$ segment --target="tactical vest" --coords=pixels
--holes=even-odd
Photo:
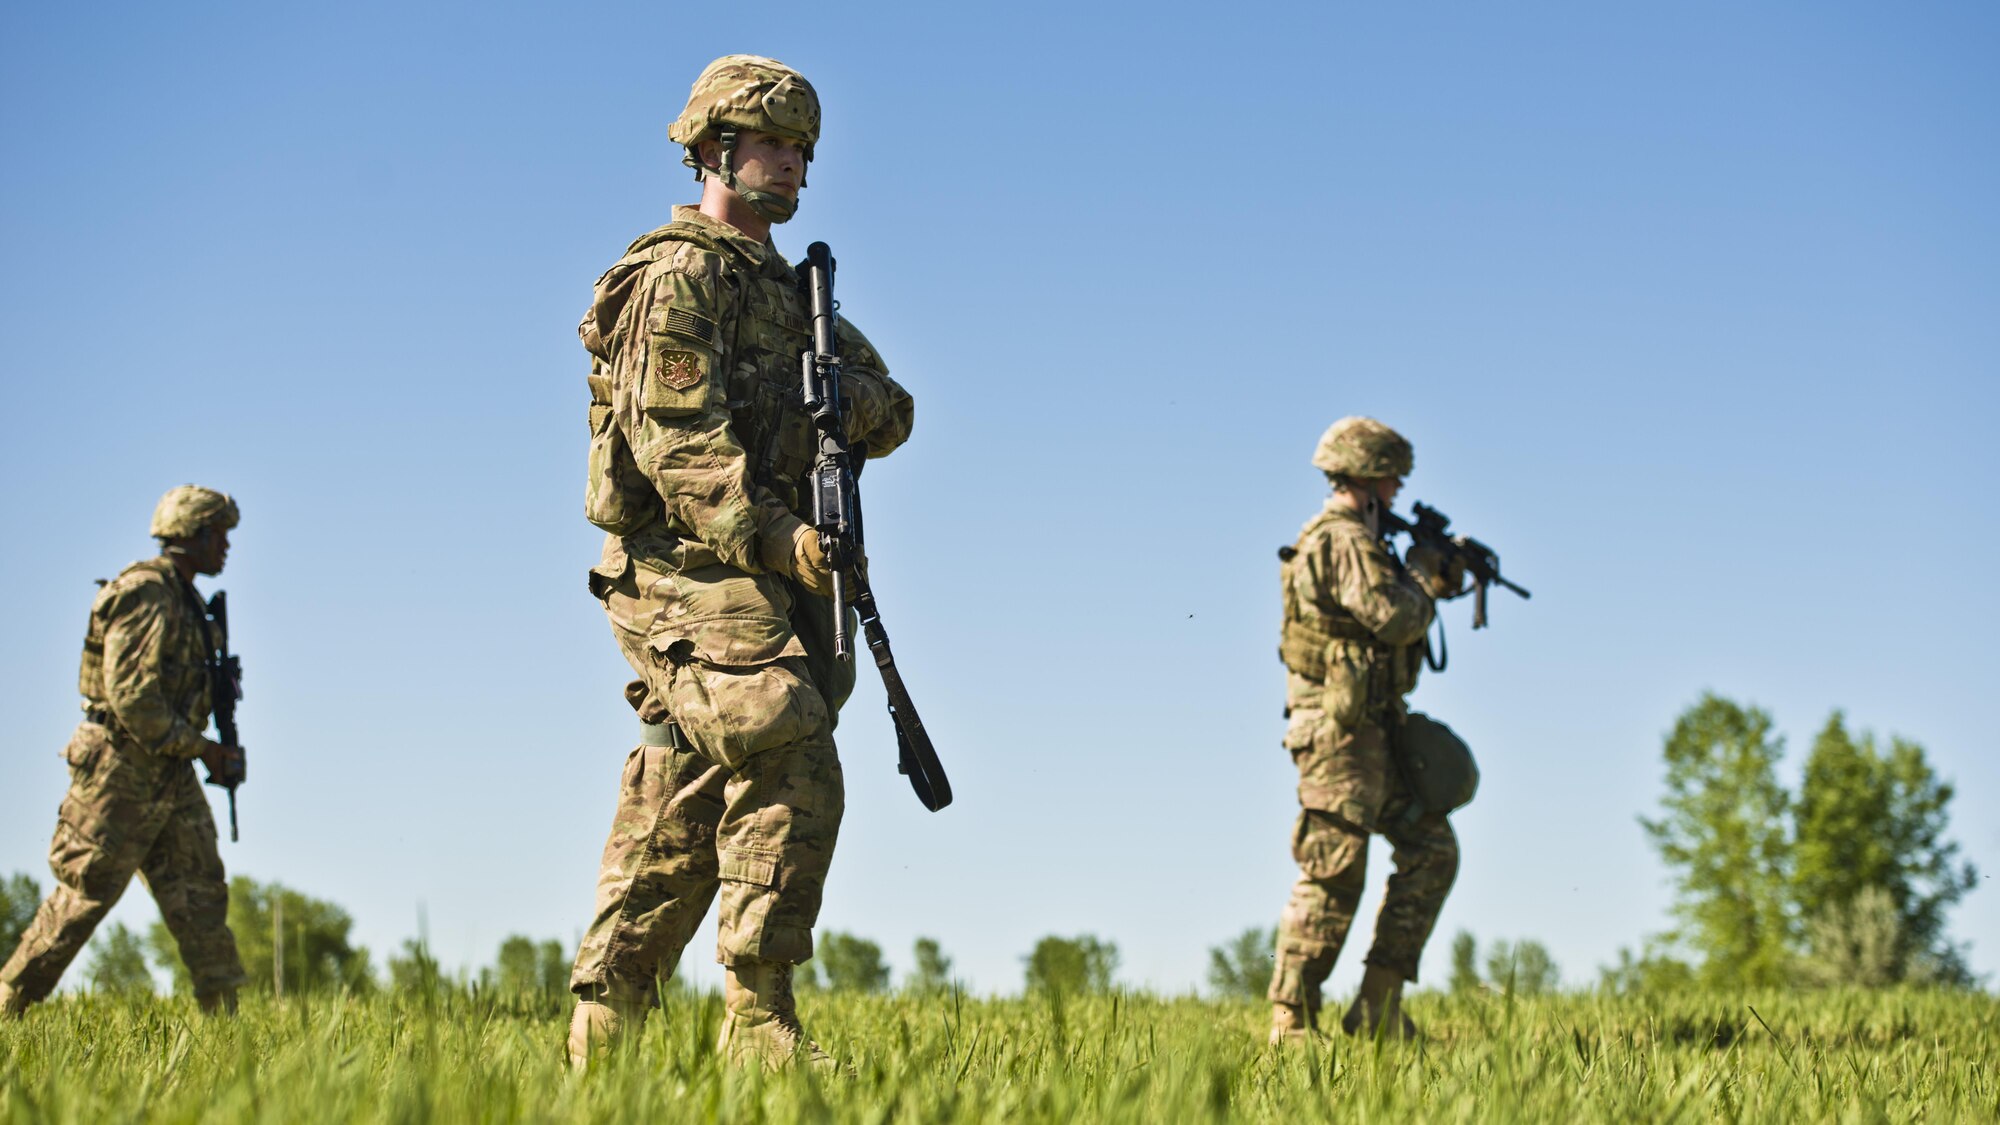
[[[746,454],[752,482],[769,490],[790,509],[798,509],[799,481],[811,464],[815,449],[810,420],[801,403],[800,357],[810,344],[810,319],[796,273],[774,251],[760,269],[743,263],[740,253],[694,222],[675,221],[643,252],[653,261],[664,261],[685,241],[719,257],[726,266],[721,273],[717,379],[723,380],[732,433]],[[590,375],[590,448],[585,516],[593,523],[614,535],[631,536],[665,515],[665,503],[639,469],[613,413],[611,371],[594,354]],[[643,346],[643,341],[615,340],[613,348]],[[664,319],[672,310],[656,306],[649,315]]]
[[[1302,597],[1298,588],[1307,544],[1334,516],[1326,511],[1305,526],[1292,549],[1281,553],[1281,584],[1284,600],[1284,614],[1279,650],[1280,657],[1290,671],[1317,682],[1324,682],[1327,674],[1326,651],[1334,640],[1357,641],[1386,652],[1388,648],[1364,625],[1346,611],[1313,603]]]
[[[80,662],[78,688],[86,711],[106,708],[110,702],[104,661],[110,601],[146,578],[135,575],[152,574],[170,587],[187,620],[182,628],[169,631],[160,652],[159,684],[164,694],[197,726],[206,726],[210,709],[208,620],[198,601],[164,558],[133,563],[102,588],[93,601]]]

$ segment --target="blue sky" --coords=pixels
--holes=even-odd
[[[506,934],[578,935],[632,722],[618,691],[628,674],[582,581],[599,539],[581,517],[586,362],[573,334],[596,274],[695,188],[664,134],[698,68],[722,52],[766,52],[804,69],[827,104],[813,184],[779,248],[827,239],[842,259],[842,303],[919,401],[913,442],[867,475],[874,577],[901,661],[960,795],[945,814],[925,814],[899,779],[879,689],[867,675],[840,728],[850,804],[822,923],[877,939],[901,968],[916,935],[936,936],[978,989],[1010,990],[1036,937],[1093,931],[1120,944],[1124,981],[1178,991],[1200,982],[1208,945],[1275,918],[1288,888],[1293,775],[1283,750],[1274,552],[1320,502],[1311,444],[1341,414],[1374,413],[1416,442],[1410,489],[1494,546],[1535,600],[1498,599],[1490,632],[1447,608],[1454,664],[1414,698],[1472,740],[1486,770],[1480,800],[1456,818],[1466,858],[1439,932],[1545,941],[1573,982],[1667,924],[1664,873],[1635,824],[1659,797],[1659,742],[1678,711],[1709,689],[1770,708],[1791,739],[1788,779],[1827,713],[1921,742],[1959,789],[1955,834],[1985,874],[2000,870],[1990,718],[2000,356],[2000,14],[1987,4],[805,5],[769,2],[734,22],[686,5],[11,6],[0,22],[0,519],[8,627],[0,632],[0,868],[43,879],[91,581],[147,553],[146,515],[164,489],[190,479],[237,493],[246,515],[225,578],[248,678],[240,721],[254,761],[230,868],[343,903],[378,958],[415,931],[420,908],[446,963],[485,963]],[[1954,917],[1980,971],[2000,974],[2000,896],[1986,877]],[[707,930],[687,958],[696,981],[714,980]],[[136,889],[113,917],[143,925],[153,908]],[[1335,978],[1354,980],[1365,931]]]

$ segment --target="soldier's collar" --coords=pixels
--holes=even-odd
[[[1330,496],[1325,503],[1323,514],[1324,518],[1341,519],[1365,526],[1366,519],[1361,511],[1338,502]]]
[[[749,236],[736,227],[707,215],[696,205],[682,204],[673,206],[672,214],[675,221],[693,224],[701,227],[713,237],[744,253],[759,264],[776,255],[775,249],[769,241],[760,241]]]

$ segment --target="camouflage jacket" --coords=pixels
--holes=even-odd
[[[689,539],[729,566],[758,574],[760,539],[788,533],[798,520],[800,485],[817,448],[810,421],[801,404],[800,356],[810,344],[809,318],[796,272],[773,248],[689,206],[679,206],[673,222],[638,239],[600,281],[578,332],[592,357],[591,455],[586,515],[620,542],[607,544],[607,566],[628,549],[634,557],[677,549]],[[843,319],[837,325],[850,439],[881,457],[907,440],[914,406],[867,340]]]
[[[1301,710],[1319,711],[1343,726],[1399,708],[1402,696],[1413,690],[1422,661],[1425,633],[1435,613],[1432,598],[1378,537],[1370,533],[1361,514],[1329,499],[1323,511],[1305,525],[1291,555],[1281,566],[1285,612],[1279,652],[1288,669],[1288,713]]]
[[[180,577],[169,560],[162,557],[132,564],[101,589],[92,605],[79,673],[79,687],[85,711],[109,710],[114,728],[151,752],[178,758],[196,758],[203,752],[212,703],[208,663],[217,638],[193,587]]]

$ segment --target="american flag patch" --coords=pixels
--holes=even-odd
[[[679,307],[671,307],[666,310],[663,329],[671,334],[713,346],[718,338],[717,324],[707,318]]]

